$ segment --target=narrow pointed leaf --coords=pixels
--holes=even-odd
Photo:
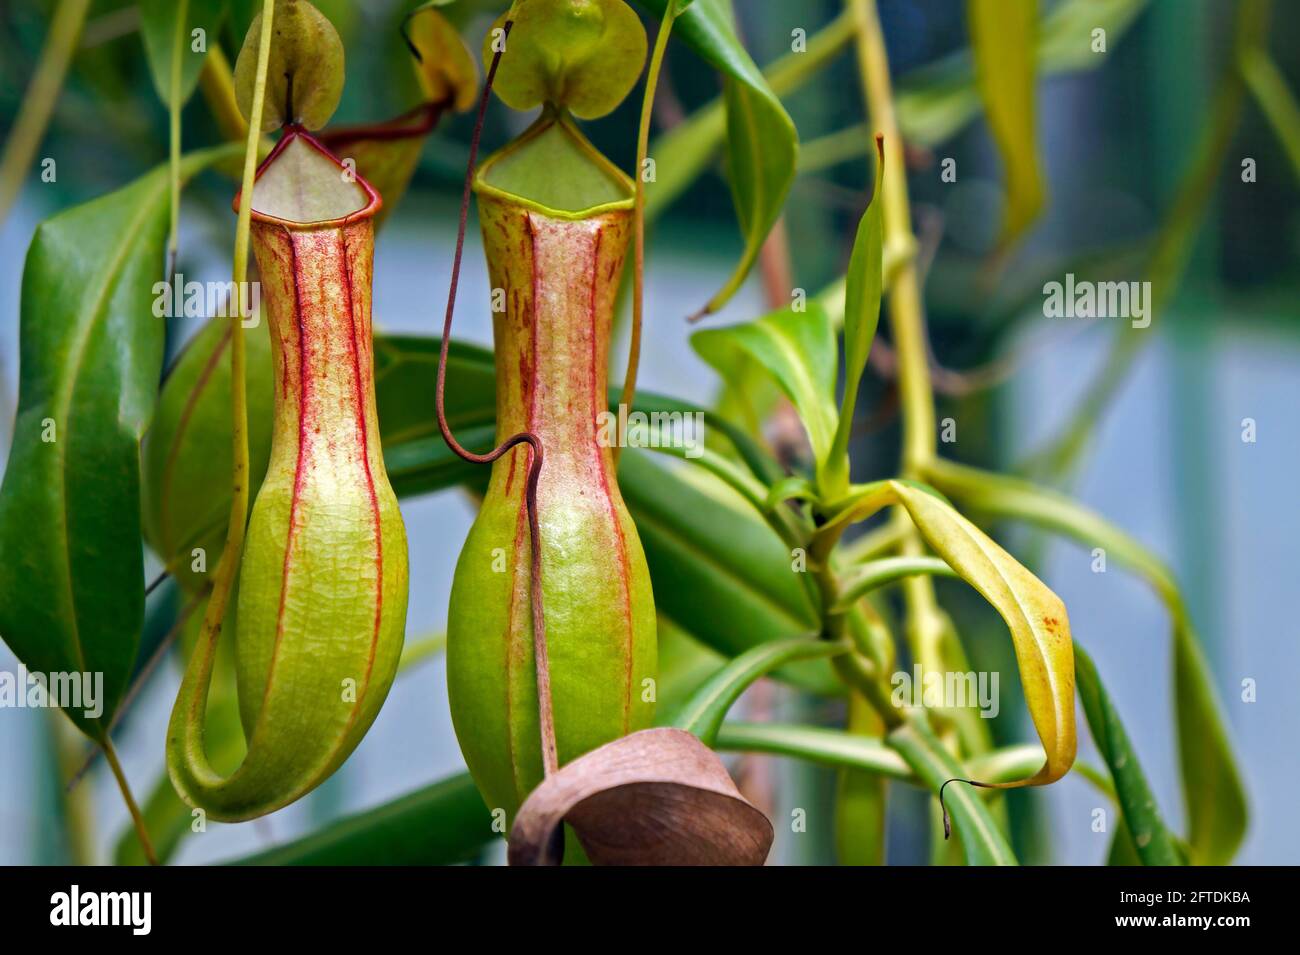
[[[953,819],[954,833],[960,839],[967,865],[1017,865],[1017,859],[983,801],[969,785],[954,783],[944,790],[945,803]],[[887,743],[901,755],[916,775],[936,796],[948,780],[970,778],[969,772],[956,761],[935,735],[923,710],[911,712],[906,722],[887,736]]]
[[[1080,648],[1075,646],[1075,657],[1080,699],[1094,740],[1111,773],[1124,818],[1138,855],[1144,865],[1182,865],[1184,861],[1174,836],[1166,827],[1138,759],[1117,712],[1098,675],[1091,658]]]
[[[194,92],[210,44],[219,43],[219,31],[226,12],[226,0],[140,0],[140,30],[153,83],[161,101],[166,105],[183,105]],[[173,54],[177,47],[178,31],[180,35],[180,63],[177,75],[179,85],[173,90]]]
[[[672,32],[723,74],[728,154],[727,167],[736,211],[744,241],[744,250],[737,267],[722,289],[705,306],[704,313],[716,312],[732,297],[752,268],[765,239],[778,218],[795,175],[799,140],[793,122],[736,35],[729,0],[697,0],[689,5],[680,3]],[[640,4],[661,18],[666,8],[666,0],[639,0]],[[654,183],[647,183],[647,196],[653,196]]]
[[[1037,0],[968,0],[967,9],[978,88],[992,134],[1005,168],[1007,197],[1001,244],[1010,245],[1037,217],[1044,202],[1045,186],[1036,133],[1036,62]]]
[[[1027,705],[1047,757],[1040,771],[1022,783],[1027,785],[1046,784],[1061,778],[1071,767],[1076,751],[1073,657],[1069,621],[1062,600],[979,529],[939,497],[900,482],[891,482],[898,498],[929,545],[996,609],[1010,629]]]
[[[800,637],[768,643],[752,648],[729,662],[698,690],[674,717],[674,726],[692,733],[711,746],[727,713],[743,691],[760,678],[794,661],[831,657],[848,651],[848,643],[823,641],[813,637]]]
[[[1108,558],[1144,577],[1166,605],[1173,622],[1173,661],[1175,705],[1182,784],[1189,819],[1188,844],[1193,864],[1228,864],[1242,843],[1250,816],[1246,793],[1210,670],[1172,572],[1156,557],[1126,533],[1064,495],[1025,481],[940,461],[927,475],[935,484],[983,513],[1025,521],[1070,537],[1089,549],[1103,547]]]
[[[837,425],[835,391],[838,357],[834,334],[828,314],[818,302],[811,301],[805,311],[783,310],[751,322],[720,328],[700,330],[691,336],[691,344],[698,354],[726,379],[733,381],[745,371],[746,362],[754,362],[766,372],[795,406],[805,427],[817,465],[819,487],[822,491]]]
[[[882,142],[878,137],[875,182],[870,204],[860,220],[846,279],[844,326],[845,381],[836,430],[827,465],[829,487],[825,488],[828,497],[837,498],[847,490],[849,479],[849,440],[852,433],[858,390],[866,367],[879,318],[883,280],[883,249],[881,192],[884,163]]]

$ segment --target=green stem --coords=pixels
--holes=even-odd
[[[174,31],[169,82],[169,165],[170,187],[170,223],[165,274],[165,280],[170,283],[174,273],[178,252],[179,214],[181,191],[180,161],[181,149],[181,108],[179,91],[181,84],[181,65],[189,0],[178,0],[176,25]]]
[[[36,71],[23,99],[19,112],[0,159],[0,225],[4,222],[17,196],[47,127],[73,55],[80,38],[90,0],[61,0],[54,14],[49,33]]]
[[[897,556],[884,558],[868,563],[860,568],[858,573],[850,579],[842,589],[839,606],[842,607],[859,599],[871,591],[891,583],[911,577],[921,575],[957,577],[956,571],[941,558],[928,556],[916,557]]]
[[[145,823],[120,763],[111,740],[106,734],[102,741],[103,751],[131,816],[134,827],[149,865],[158,865],[158,861]]]
[[[247,433],[246,372],[246,349],[242,326],[243,298],[247,272],[253,190],[273,29],[274,0],[263,0],[262,23],[251,113],[248,123],[234,252],[233,275],[235,294],[240,297],[241,307],[234,309],[231,343],[231,396],[233,461],[232,474],[232,497],[226,541],[213,576],[212,588],[195,653],[206,653],[211,665],[230,593],[242,550],[248,508],[249,456]]]
[[[864,97],[876,132],[884,136],[883,219],[885,256],[893,255],[900,263],[891,287],[889,314],[898,366],[898,380],[903,428],[902,477],[917,479],[936,454],[935,415],[924,332],[919,275],[915,260],[903,144],[897,121],[884,38],[874,0],[848,0],[857,30],[857,50]],[[905,581],[904,592],[908,615],[907,636],[914,656],[924,667],[943,671],[941,645],[945,628],[929,577],[916,577]],[[924,556],[924,547],[916,529],[909,526],[900,547],[903,557],[916,558]]]
[[[634,170],[635,193],[634,206],[634,256],[632,313],[628,359],[623,384],[623,402],[630,407],[634,401],[640,357],[644,298],[644,270],[645,192],[644,169],[649,147],[649,131],[655,95],[668,40],[676,14],[677,0],[668,0],[657,35],[650,61],[645,85],[639,126],[636,164]],[[616,466],[622,448],[617,445],[611,451]]]

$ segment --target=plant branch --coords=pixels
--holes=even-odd
[[[213,575],[212,588],[195,653],[204,654],[209,677],[228,601],[241,555],[248,510],[249,454],[247,431],[246,370],[246,349],[242,324],[244,291],[247,274],[253,193],[273,31],[274,0],[263,0],[261,32],[251,111],[248,122],[233,260],[234,293],[240,297],[240,307],[233,309],[231,345],[232,493],[226,541]]]
[[[180,160],[181,150],[181,105],[179,92],[181,84],[181,58],[183,54],[186,22],[188,15],[189,0],[177,0],[176,24],[173,32],[169,82],[168,110],[169,114],[169,158],[170,222],[164,279],[169,285],[172,281],[178,256],[179,228],[179,210],[181,194]]]
[[[657,34],[646,77],[638,134],[636,164],[634,168],[635,197],[634,204],[634,255],[632,311],[628,359],[623,382],[623,402],[630,407],[634,401],[640,358],[644,300],[644,272],[645,192],[644,170],[649,146],[649,133],[657,86],[669,37],[676,14],[677,0],[668,0]],[[622,449],[617,445],[612,450],[615,467]]]
[[[144,820],[126,778],[110,738],[105,734],[102,743],[103,750],[128,809],[138,838],[146,858],[150,865],[156,866],[159,864]]]
[[[884,38],[874,0],[849,0],[857,31],[857,50],[864,97],[875,132],[884,135],[883,218],[885,257],[898,256],[900,263],[889,295],[889,314],[896,356],[903,428],[902,477],[916,479],[936,453],[935,415],[924,326],[918,266],[912,253],[917,245],[912,234],[903,145],[896,116]],[[945,628],[929,577],[914,577],[903,583],[908,616],[907,636],[914,656],[926,669],[943,670],[941,645]],[[900,548],[903,557],[916,558],[924,556],[924,547],[915,528],[908,528]]]

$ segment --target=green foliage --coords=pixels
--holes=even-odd
[[[165,105],[183,105],[194,92],[206,56],[207,44],[218,42],[218,32],[226,13],[226,0],[143,0],[140,4],[140,31],[155,89]]]
[[[19,410],[0,497],[0,632],[19,659],[33,672],[103,673],[103,712],[94,718],[75,708],[65,712],[84,733],[99,738],[115,712],[134,666],[144,611],[144,574],[140,516],[140,440],[153,415],[163,353],[164,324],[154,315],[154,282],[163,254],[169,213],[167,169],[158,169],[122,189],[56,216],[39,227],[28,254],[21,295],[21,368]],[[180,167],[184,179],[232,152],[227,148],[192,155]]]
[[[729,387],[717,413],[661,395],[638,394],[633,411],[708,414],[710,445],[698,456],[673,447],[625,449],[617,477],[647,556],[660,621],[659,722],[691,731],[714,749],[775,754],[837,770],[837,849],[843,862],[881,862],[890,785],[921,786],[950,808],[956,842],[932,846],[934,860],[1015,865],[1001,788],[1054,782],[1075,765],[1075,688],[1107,772],[1075,766],[1118,804],[1111,864],[1227,864],[1242,844],[1250,811],[1211,673],[1172,572],[1135,540],[1059,492],[941,460],[925,430],[935,421],[921,300],[925,269],[913,261],[906,176],[885,174],[879,139],[933,146],[949,139],[983,108],[1006,178],[1003,251],[1031,225],[1045,204],[1046,180],[1036,144],[1036,86],[1042,77],[1093,68],[1102,60],[1079,39],[1101,28],[1112,47],[1146,6],[1144,0],[1062,0],[1039,18],[1036,0],[967,0],[971,47],[914,73],[895,96],[871,0],[852,0],[846,13],[808,38],[808,49],[759,70],[739,39],[728,0],[678,0],[672,35],[720,73],[721,94],[654,143],[645,214],[652,219],[722,154],[744,246],[738,265],[700,314],[719,310],[743,283],[787,201],[799,159],[798,134],[781,100],[856,40],[871,120],[819,140],[804,172],[876,151],[874,192],[858,224],[845,274],[823,295],[747,322],[695,332],[691,345]],[[151,317],[155,279],[180,186],[159,169],[123,189],[46,221],[34,237],[23,277],[20,405],[0,499],[0,633],[30,670],[104,672],[104,714],[68,716],[101,743],[138,671],[144,615],[143,537],[189,597],[202,592],[221,550],[232,496],[230,323],[213,320],[191,341],[159,389],[165,325]],[[1174,703],[1187,838],[1168,829],[1113,700],[1086,651],[1072,642],[1064,604],[957,507],[981,517],[1021,520],[1106,552],[1153,586],[1171,614]],[[646,53],[645,29],[622,0],[519,0],[495,90],[515,110],[549,103],[540,128],[575,134],[571,118],[607,115],[637,83]],[[246,864],[438,864],[477,860],[500,833],[469,777],[461,774],[239,862]],[[931,578],[963,578],[1001,617],[1010,632],[1027,706],[1041,742],[993,749],[986,726],[944,706],[905,708],[890,699],[889,676],[899,656],[962,670],[969,636],[945,614]],[[434,418],[438,339],[379,335],[373,341],[380,441],[393,489],[407,497],[458,487],[481,493],[487,474],[450,451]],[[344,43],[364,39],[353,4],[278,2],[264,130],[297,120],[317,129],[332,115],[343,90]],[[179,160],[180,108],[194,92],[205,58],[189,46],[195,28],[214,42],[223,21],[243,44],[230,91],[248,112],[260,25],[254,0],[142,1],[140,35],[154,87],[172,114],[172,154]],[[906,448],[896,477],[855,485],[848,470],[857,405],[884,294],[889,295]],[[557,209],[623,201],[625,175],[593,164],[582,139],[538,138],[534,148],[483,166],[483,184],[546,196]],[[425,100],[467,109],[478,79],[468,47],[431,3],[417,6],[402,23]],[[490,350],[451,343],[446,408],[451,429],[476,453],[496,445],[496,371]],[[1151,257],[1162,290],[1177,283],[1236,118],[1228,109],[1211,118],[1211,137]],[[1297,109],[1252,14],[1233,63],[1236,96],[1252,95],[1298,169]],[[724,721],[742,692],[769,675],[812,700],[848,699],[846,727]],[[274,366],[265,323],[246,331],[250,475],[260,482],[270,452]],[[334,131],[330,147],[391,174],[394,200],[412,175],[423,140],[387,126]],[[223,768],[236,766],[246,747],[225,661],[209,711],[208,757]],[[190,811],[163,777],[143,805],[142,821],[165,862],[189,833]],[[806,431],[812,460],[776,459],[758,436],[782,396]],[[242,153],[235,146],[191,155],[173,167],[179,181]],[[1129,365],[1117,361],[1079,412],[1093,417]],[[864,544],[845,543],[847,530],[888,509],[893,514]],[[131,833],[114,848],[120,864],[145,860]],[[668,0],[642,0],[649,14],[666,16]],[[482,51],[490,59],[497,36],[489,29]]]
[[[1180,865],[1185,861],[1175,839],[1165,826],[1135,752],[1113,704],[1101,683],[1091,658],[1081,648],[1075,647],[1075,658],[1081,702],[1093,737],[1112,775],[1123,815],[1124,824],[1143,865]]]
[[[754,362],[767,372],[796,408],[807,431],[817,465],[819,481],[825,481],[837,425],[837,410],[834,387],[838,359],[836,342],[829,318],[818,302],[810,302],[804,311],[782,310],[754,322],[696,332],[690,340],[697,353],[723,376],[734,380],[744,374],[747,362]]]
[[[728,0],[697,0],[679,11],[673,25],[674,33],[723,74],[728,168],[734,203],[744,242],[743,254],[731,277],[701,310],[705,314],[718,311],[735,294],[756,260],[762,244],[780,214],[795,175],[798,147],[797,130],[785,109],[736,36]],[[661,16],[666,8],[666,0],[641,0],[642,5]],[[653,182],[647,185],[647,207],[653,207],[655,188]],[[670,145],[674,155],[687,145],[678,140]],[[710,130],[704,129],[703,151],[707,155]]]

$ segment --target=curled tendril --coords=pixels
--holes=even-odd
[[[538,435],[530,431],[516,433],[487,454],[476,454],[463,447],[454,437],[445,415],[445,380],[451,330],[473,181],[484,118],[502,53],[503,43],[494,51],[481,97],[472,134],[458,222],[458,230],[441,343],[436,388],[437,419],[442,437],[452,451],[466,461],[482,464],[491,463],[518,445],[526,444],[533,450],[527,476],[525,495],[530,535],[531,565],[531,601],[543,769],[547,776],[552,775],[558,767],[543,608],[541,538],[537,507],[537,488],[544,456],[542,443]],[[505,20],[503,37],[508,37],[514,21]]]

